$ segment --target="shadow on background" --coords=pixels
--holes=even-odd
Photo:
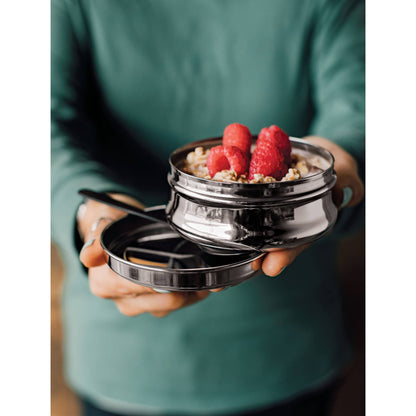
[[[68,387],[64,379],[63,372],[63,360],[62,341],[63,335],[61,317],[60,301],[62,285],[64,273],[63,265],[56,247],[52,243],[51,248],[51,416],[78,416],[80,413],[77,398]]]
[[[331,416],[364,416],[365,410],[365,235],[364,231],[341,242],[339,246],[337,262],[341,285],[344,297],[345,315],[350,335],[356,350],[355,359],[348,370],[344,380],[339,389],[334,405]],[[63,376],[62,337],[62,331],[60,307],[60,299],[62,283],[64,272],[62,263],[57,248],[52,243],[51,252],[51,416],[79,416],[80,412],[76,397],[68,387]]]

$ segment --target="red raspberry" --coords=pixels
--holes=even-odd
[[[265,176],[271,176],[278,180],[279,180],[287,173],[288,169],[283,156],[276,148],[274,145],[267,141],[259,143],[253,153],[249,168],[249,180],[253,179],[255,174],[262,174]]]
[[[248,158],[246,153],[245,153],[239,148],[235,146],[224,146],[224,153],[230,165],[230,169],[234,170],[238,176],[247,173],[248,169]]]
[[[277,168],[278,162],[277,153],[266,150],[257,146],[252,155],[249,168],[249,175],[248,179],[251,180],[254,178],[254,174],[262,174],[265,176],[273,176],[274,178]]]
[[[291,163],[291,144],[288,135],[281,129],[277,125],[273,125],[268,128],[267,127],[263,128],[258,136],[257,142],[257,146],[264,140],[268,141],[273,142],[279,151],[283,154],[285,162],[289,167]]]
[[[223,146],[235,146],[239,148],[248,155],[251,147],[251,139],[252,137],[249,129],[245,126],[238,123],[234,123],[227,126],[224,131],[223,136]]]
[[[227,158],[224,153],[224,146],[221,145],[211,148],[206,162],[210,176],[213,177],[217,172],[230,169],[230,164]]]

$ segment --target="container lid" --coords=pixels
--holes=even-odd
[[[101,236],[101,243],[109,258],[108,263],[111,269],[122,277],[139,284],[157,289],[178,291],[201,290],[230,286],[248,279],[257,273],[251,267],[252,261],[258,258],[263,254],[255,250],[231,254],[227,252],[212,252],[183,238],[166,224],[162,223],[154,223],[133,215],[128,215],[106,227]],[[153,214],[163,218],[165,214],[164,207],[152,210]]]

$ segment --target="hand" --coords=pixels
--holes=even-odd
[[[364,197],[364,186],[358,174],[358,170],[356,161],[349,153],[333,142],[324,138],[316,136],[309,136],[304,138],[305,140],[322,147],[326,149],[332,153],[335,159],[334,169],[335,169],[337,176],[337,181],[333,189],[333,199],[336,206],[340,207],[343,200],[344,188],[350,188],[352,192],[352,196],[348,203],[344,206],[350,207],[358,205]]]
[[[147,312],[157,317],[163,317],[176,310],[200,301],[209,295],[210,291],[181,292],[159,293],[152,289],[129,281],[114,273],[107,265],[108,256],[100,245],[100,234],[109,223],[124,216],[124,212],[92,200],[87,200],[85,208],[78,217],[78,228],[85,243],[80,254],[80,261],[89,269],[88,273],[90,289],[93,294],[99,297],[113,300],[121,313],[127,316],[135,316]],[[114,198],[142,208],[144,207],[135,200],[125,195],[117,194],[110,194]]]
[[[355,206],[363,199],[364,193],[364,186],[358,174],[357,163],[353,157],[339,146],[329,140],[316,136],[309,136],[304,138],[312,143],[327,149],[334,155],[335,161],[334,167],[337,174],[337,181],[333,189],[333,199],[336,206],[340,208],[343,200],[344,188],[350,188],[352,192],[352,196],[349,202],[344,206]],[[312,244],[307,244],[291,249],[283,249],[267,253],[266,255],[252,263],[252,269],[257,270],[262,269],[265,274],[269,276],[275,276],[281,273],[285,267],[292,263],[297,256],[305,249]]]

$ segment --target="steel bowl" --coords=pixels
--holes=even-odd
[[[166,209],[166,217],[172,228],[188,240],[207,248],[226,253],[235,249],[234,242],[244,247],[267,251],[284,248],[289,248],[314,241],[325,235],[333,226],[337,217],[337,209],[332,200],[331,191],[337,180],[334,170],[334,157],[327,150],[301,139],[291,138],[292,152],[304,157],[320,171],[301,179],[284,182],[253,184],[219,182],[194,176],[183,171],[184,162],[188,153],[199,146],[209,148],[221,144],[223,138],[219,137],[190,143],[176,150],[170,156],[170,171],[168,181],[171,188],[171,197]]]

